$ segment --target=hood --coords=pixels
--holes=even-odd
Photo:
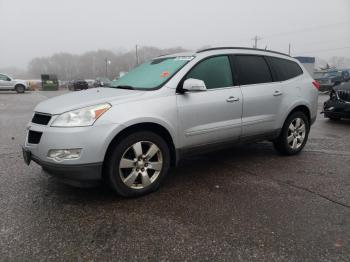
[[[331,76],[327,77],[320,77],[315,80],[333,80],[331,79],[336,78],[336,76]]]
[[[343,83],[340,85],[338,85],[332,88],[336,91],[350,91],[350,82],[345,82],[347,83]]]
[[[77,92],[73,92],[52,98],[44,101],[40,103],[35,107],[34,111],[39,112],[50,114],[60,114],[69,111],[89,106],[98,104],[107,103],[115,104],[137,99],[147,91],[126,90],[122,89],[108,88],[96,88]]]

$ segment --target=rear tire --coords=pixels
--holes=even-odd
[[[307,142],[310,129],[310,125],[307,116],[302,111],[298,111],[291,114],[287,119],[284,124],[281,132],[279,136],[273,143],[276,150],[280,153],[284,155],[295,155],[301,152]]]
[[[24,93],[25,91],[25,86],[21,85],[18,85],[15,87],[15,91],[18,93]]]
[[[162,137],[152,132],[146,131],[139,131],[125,137],[115,143],[113,148],[106,160],[106,177],[112,189],[118,194],[124,197],[135,197],[147,194],[156,191],[159,187],[164,178],[168,172],[170,167],[170,151],[168,145]]]

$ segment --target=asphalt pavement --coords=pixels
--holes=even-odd
[[[22,160],[20,145],[24,141],[25,127],[31,117],[34,106],[41,101],[64,92],[38,92],[19,94],[8,92],[0,93],[0,261],[203,261],[350,261],[350,121],[331,121],[319,116],[311,131],[309,141],[303,152],[299,156],[283,157],[277,154],[270,143],[266,142],[234,147],[230,149],[187,159],[172,171],[159,191],[147,196],[134,199],[123,199],[103,187],[88,189],[80,189],[61,184],[41,172],[41,168],[34,163],[27,167]],[[327,96],[321,95],[319,104],[320,108]]]

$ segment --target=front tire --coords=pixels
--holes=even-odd
[[[302,112],[293,112],[287,119],[284,124],[281,132],[278,138],[274,141],[274,145],[277,151],[284,155],[295,155],[301,152],[307,142],[310,129],[310,125],[307,116]]]
[[[22,85],[18,85],[15,87],[15,91],[18,93],[24,93],[25,91],[25,87]]]
[[[135,197],[147,194],[156,191],[159,187],[164,178],[168,172],[170,167],[170,153],[168,145],[162,137],[152,132],[145,131],[141,131],[128,135],[117,142],[106,160],[106,172],[109,184],[115,192],[124,197]]]

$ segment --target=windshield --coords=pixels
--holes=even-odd
[[[117,88],[126,88],[133,89],[150,90],[158,88],[162,86],[166,82],[179,70],[186,64],[195,57],[168,57],[166,58],[158,58],[140,65],[135,68],[125,75],[119,79],[112,82],[112,87]]]

